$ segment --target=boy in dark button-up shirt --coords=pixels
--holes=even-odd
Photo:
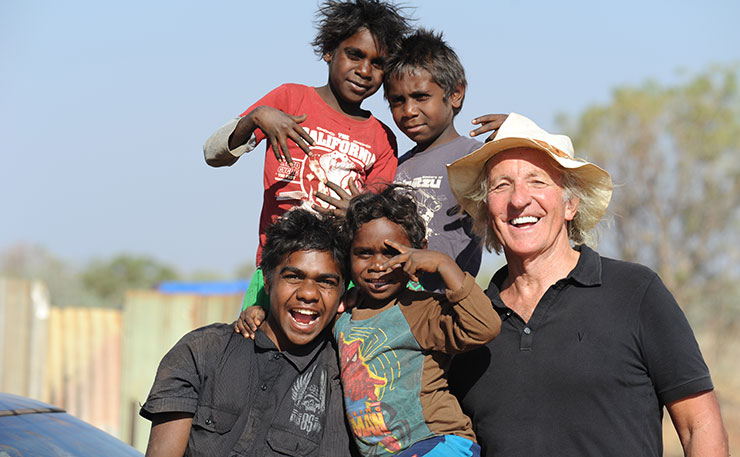
[[[349,454],[349,439],[345,423],[336,353],[325,329],[336,313],[339,300],[345,288],[347,247],[343,238],[337,234],[332,220],[301,210],[295,210],[287,213],[270,228],[261,264],[271,307],[270,314],[254,340],[242,338],[227,324],[215,324],[195,330],[181,339],[162,360],[153,387],[140,413],[153,424],[146,456],[222,456],[273,455],[321,456]]]

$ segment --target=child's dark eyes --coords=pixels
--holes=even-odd
[[[356,61],[361,59],[365,56],[363,54],[353,49],[348,49],[346,50],[345,51],[345,55],[351,60]]]
[[[338,281],[332,279],[326,278],[328,279],[321,279],[317,280],[318,283],[320,287],[329,289],[336,288],[338,285]]]
[[[283,274],[283,279],[289,283],[295,283],[300,282],[302,278],[300,277],[296,274]]]
[[[390,98],[389,99],[389,103],[392,107],[396,107],[402,105],[404,102],[404,98],[402,97],[392,97]]]

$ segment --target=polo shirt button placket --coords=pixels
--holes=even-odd
[[[533,332],[529,325],[527,325],[523,328],[520,343],[520,351],[530,351],[532,348]]]

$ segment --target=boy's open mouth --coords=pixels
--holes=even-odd
[[[306,325],[310,324],[315,321],[319,317],[319,313],[309,309],[305,309],[297,308],[289,311],[294,321],[299,324]]]

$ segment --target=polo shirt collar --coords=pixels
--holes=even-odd
[[[295,348],[290,350],[280,351],[264,331],[259,328],[255,334],[254,344],[256,348],[262,351],[270,351],[279,352],[298,369],[299,372],[303,372],[312,362],[327,343],[328,339],[328,334],[326,330],[321,333],[311,342],[303,346]]]
[[[580,252],[579,259],[576,266],[568,275],[565,279],[571,282],[586,287],[597,286],[601,284],[602,266],[600,257],[598,253],[586,245],[578,245],[574,249]],[[505,265],[496,272],[492,278],[486,291],[486,294],[492,302],[495,308],[505,308],[499,294],[503,283],[508,275],[508,265]]]

